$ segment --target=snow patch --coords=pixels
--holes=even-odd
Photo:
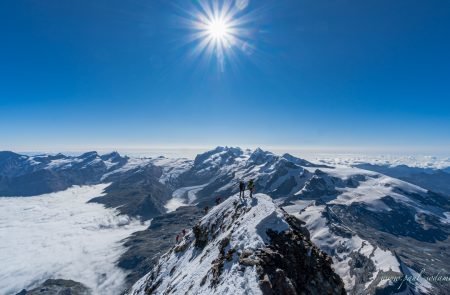
[[[183,187],[176,190],[172,193],[173,198],[168,201],[165,205],[164,207],[167,209],[167,213],[175,211],[178,208],[182,206],[186,206],[194,203],[196,199],[196,195],[198,191],[199,191],[203,188],[209,184],[204,184],[202,185],[186,187]]]
[[[441,218],[441,222],[443,223],[450,224],[450,212],[445,212],[443,213],[445,217],[446,218]]]
[[[147,158],[128,158],[127,163],[123,166],[119,168],[104,174],[101,179],[101,181],[103,181],[108,177],[115,174],[119,173],[123,173],[128,171],[131,170],[146,166],[147,165],[151,162],[151,159]]]
[[[183,173],[188,170],[192,167],[192,161],[185,158],[175,158],[157,157],[150,162],[156,166],[162,167],[163,172],[159,180],[162,184],[170,183],[171,180],[176,178]]]

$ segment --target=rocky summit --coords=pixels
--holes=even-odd
[[[236,194],[212,209],[175,245],[165,254],[160,259],[153,269],[132,287],[127,295],[156,294],[313,294],[346,294],[343,281],[333,270],[331,258],[311,243],[308,231],[298,219],[289,215],[282,209],[275,205],[271,197],[264,194],[258,194],[253,198],[240,199]]]

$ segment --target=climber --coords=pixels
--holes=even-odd
[[[245,196],[245,183],[241,180],[239,183],[239,188],[240,192],[239,196],[240,198],[244,198]]]
[[[179,234],[177,234],[176,239],[176,243],[180,242],[179,241],[179,237],[180,239]]]
[[[206,205],[204,208],[204,213],[207,214],[209,209],[208,205],[207,207]]]
[[[219,205],[221,201],[221,197],[219,195],[216,199],[215,203],[217,204],[215,205]]]
[[[183,229],[182,232],[183,238],[186,234],[186,229]]]
[[[255,188],[254,181],[255,180],[251,179],[248,184],[247,187],[250,192],[250,198],[254,197],[253,196],[253,193]]]

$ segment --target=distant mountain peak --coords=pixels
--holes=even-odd
[[[223,158],[234,158],[239,156],[243,154],[243,151],[238,147],[225,147],[219,146],[214,149],[201,154],[197,155],[194,161],[195,166],[196,165],[201,165],[202,163],[209,162],[214,158],[220,157]]]
[[[22,155],[16,153],[11,151],[0,151],[0,159],[8,157],[21,157]]]
[[[99,154],[95,151],[92,151],[84,153],[83,154],[78,157],[80,158],[84,158],[97,157],[98,155]]]
[[[108,160],[112,161],[113,162],[117,162],[123,159],[127,158],[128,157],[123,157],[117,152],[116,151],[106,154],[100,156],[101,159],[105,161]]]
[[[249,161],[253,162],[256,164],[263,164],[263,163],[271,161],[272,159],[276,157],[273,153],[266,151],[262,150],[261,148],[257,148],[250,154]]]

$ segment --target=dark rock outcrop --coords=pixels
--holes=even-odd
[[[194,226],[192,230],[194,234],[195,240],[195,246],[198,248],[204,248],[208,242],[208,229],[198,224]]]
[[[159,215],[165,213],[164,205],[171,197],[170,190],[163,184],[159,182],[159,178],[162,172],[160,167],[149,165],[136,171],[132,171],[115,179],[115,182],[105,189],[106,195],[92,199],[91,202],[101,203],[108,207],[118,208],[121,213],[133,216],[139,216],[143,221]]]
[[[93,293],[87,287],[80,283],[71,280],[57,279],[47,279],[43,284],[38,287],[31,290],[23,290],[16,295],[90,295]]]
[[[273,295],[284,294],[288,295],[303,294],[346,294],[342,280],[333,270],[331,266],[332,262],[331,258],[314,246],[309,239],[309,233],[305,236],[306,228],[299,228],[299,224],[294,217],[286,215],[285,220],[291,225],[291,229],[287,231],[278,233],[269,229],[267,233],[270,238],[270,245],[256,251],[257,261],[245,260],[245,257],[241,259],[244,263],[252,265],[257,265],[257,270],[260,277],[260,285],[261,289],[265,295]]]

